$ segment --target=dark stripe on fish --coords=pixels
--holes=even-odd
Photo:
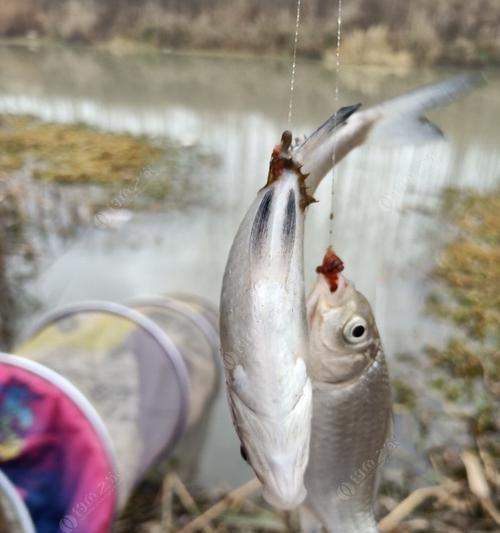
[[[267,234],[269,218],[270,217],[273,194],[274,194],[274,189],[270,189],[264,196],[259,207],[254,220],[251,232],[251,245],[254,251],[258,251],[260,248]]]
[[[283,227],[283,242],[285,249],[289,249],[293,245],[295,237],[296,223],[296,204],[295,193],[292,188],[289,192],[286,208],[285,217]]]

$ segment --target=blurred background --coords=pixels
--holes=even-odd
[[[297,4],[290,0],[1,0],[0,19],[0,350],[15,352],[45,313],[77,301],[100,300],[125,303],[134,298],[180,293],[193,294],[217,305],[224,266],[237,226],[259,187],[264,185],[270,153],[287,124],[292,52]],[[365,107],[417,87],[477,68],[488,76],[488,84],[429,116],[446,133],[446,140],[422,146],[387,147],[365,146],[355,151],[335,169],[333,241],[349,276],[373,305],[393,381],[396,445],[386,466],[377,512],[381,518],[418,487],[443,486],[445,496],[428,498],[390,531],[499,531],[500,262],[500,73],[500,5],[497,0],[440,0],[412,2],[355,0],[343,1],[340,70],[336,70],[337,1],[302,0],[292,126],[295,136],[309,134],[339,106],[361,101]],[[116,531],[174,531],[182,528],[226,493],[251,479],[252,472],[241,457],[221,386],[195,457],[197,468],[182,470],[183,446],[175,448],[161,477],[153,466],[116,523]],[[297,528],[295,516],[275,513],[258,498],[227,503],[206,528],[219,531],[289,531]],[[307,217],[305,266],[309,287],[328,243],[331,179],[324,180]],[[474,491],[474,474],[484,481],[488,495]],[[187,490],[176,496],[170,474]],[[477,459],[474,469],[463,455],[466,450]]]

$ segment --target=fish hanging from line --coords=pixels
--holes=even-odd
[[[281,145],[276,146],[271,160],[267,185],[259,192],[240,225],[232,246],[224,275],[221,299],[221,344],[229,403],[235,427],[241,442],[242,454],[251,465],[264,488],[264,497],[277,508],[288,509],[298,506],[305,497],[303,478],[308,459],[311,412],[311,386],[304,361],[308,347],[303,266],[303,244],[304,210],[308,202],[304,192],[304,175],[290,156],[291,133],[285,131]]]
[[[318,277],[307,301],[307,311],[310,334],[307,367],[313,390],[313,407],[309,462],[305,476],[307,499],[301,511],[302,530],[308,533],[321,530],[321,525],[330,533],[377,533],[377,527],[373,511],[380,472],[394,442],[388,440],[391,432],[392,411],[389,378],[380,337],[369,302],[342,274],[343,263],[329,247],[321,266],[317,268]]]

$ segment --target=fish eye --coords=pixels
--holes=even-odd
[[[361,342],[365,340],[368,334],[368,329],[367,322],[361,317],[357,316],[348,321],[343,330],[343,335],[346,341],[353,344]]]

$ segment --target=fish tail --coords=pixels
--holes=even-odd
[[[443,138],[444,134],[440,128],[424,117],[424,113],[436,107],[448,104],[485,82],[485,77],[480,73],[474,73],[457,76],[439,83],[421,87],[406,94],[387,101],[372,110],[377,112],[378,117],[370,131],[367,141],[383,144],[397,144],[426,142]]]

